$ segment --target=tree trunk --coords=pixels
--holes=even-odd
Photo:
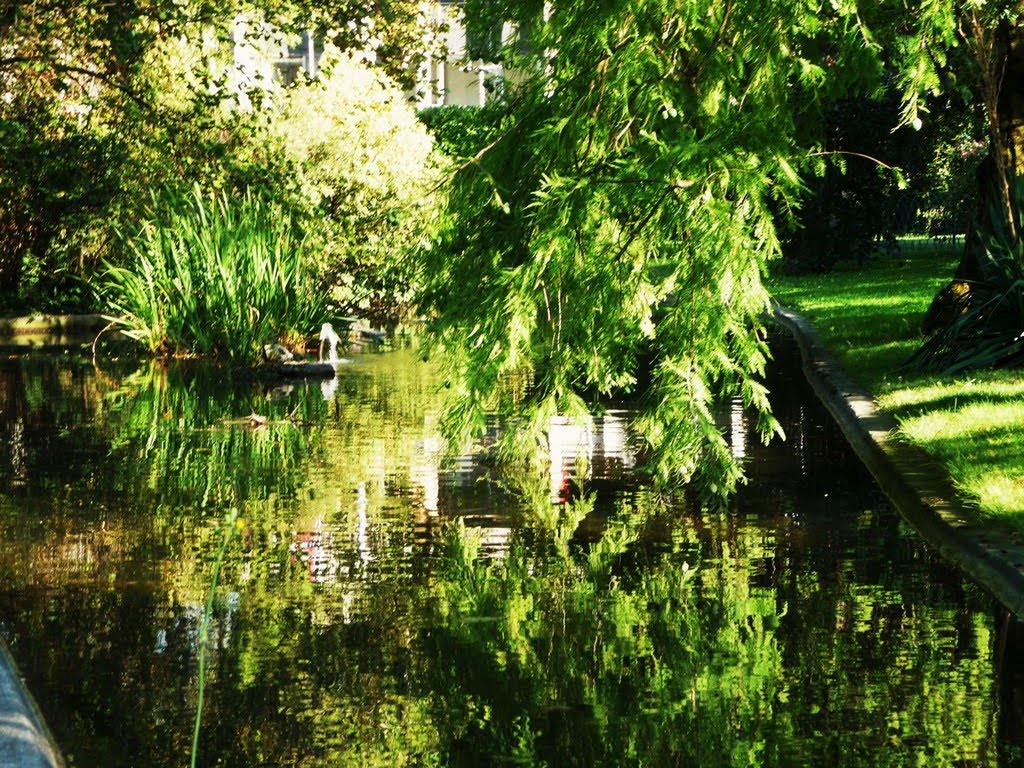
[[[5,216],[0,213],[0,294],[15,295],[20,287],[22,269],[25,249],[23,245],[25,239],[23,231],[13,216]]]

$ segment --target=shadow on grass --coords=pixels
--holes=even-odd
[[[1020,433],[1012,428],[1000,427],[974,431],[967,430],[974,441],[966,452],[962,433],[955,436],[918,439],[917,443],[933,454],[945,458],[966,458],[979,465],[979,471],[989,468],[1024,471],[1024,458],[1017,451],[1020,441]]]
[[[899,420],[903,421],[917,417],[925,413],[940,411],[960,411],[975,405],[1018,405],[1023,397],[1021,392],[1013,392],[995,393],[987,389],[975,391],[959,389],[936,397],[931,397],[886,408],[887,411]],[[1020,450],[1024,437],[1021,426],[1017,426],[1010,429],[1015,436],[1015,449]]]

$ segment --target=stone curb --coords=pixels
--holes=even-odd
[[[110,321],[98,314],[88,314],[86,315],[36,315],[27,317],[11,318],[0,318],[0,337],[47,334],[56,335],[99,333]]]
[[[65,762],[32,697],[23,684],[14,662],[5,644],[0,639],[0,768],[65,768]]]
[[[775,305],[775,317],[779,324],[794,336],[801,351],[804,373],[816,394],[836,420],[852,447],[901,514],[929,544],[991,591],[1006,607],[1018,616],[1024,616],[1024,536],[998,521],[981,519],[978,514],[963,505],[945,470],[921,449],[900,439],[897,434],[898,424],[892,416],[881,411],[870,393],[859,385],[840,367],[808,321],[791,310]]]

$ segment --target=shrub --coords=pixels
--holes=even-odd
[[[488,145],[496,136],[505,108],[495,102],[483,107],[460,106],[454,105],[428,108],[419,111],[418,116],[433,136],[437,148],[445,155],[452,158],[469,158]]]
[[[935,131],[937,138],[928,145],[932,155],[920,181],[912,180],[912,188],[919,193],[919,216],[918,229],[934,237],[951,237],[964,234],[977,207],[979,165],[986,153],[987,145],[984,139],[984,127],[972,112],[965,110],[951,112],[941,116],[945,119]]]
[[[322,315],[322,300],[307,264],[304,237],[286,211],[249,192],[238,196],[206,195],[197,188],[188,194],[168,191],[153,197],[150,215],[133,236],[124,238],[135,263],[123,268],[109,264],[99,289],[128,332],[156,353],[213,355],[244,363],[258,359],[262,345],[289,334],[310,332]]]
[[[82,308],[83,298],[75,273],[81,269],[80,232],[94,219],[106,214],[116,190],[121,154],[117,137],[88,130],[55,115],[45,104],[27,108],[17,100],[0,108],[0,306],[0,312],[19,312],[27,310]]]
[[[284,97],[281,114],[272,124],[272,133],[278,136],[288,156],[297,168],[300,192],[310,208],[309,230],[315,239],[316,267],[330,287],[332,301],[343,311],[381,314],[405,303],[411,296],[412,281],[407,256],[422,246],[435,203],[437,178],[431,140],[398,86],[382,73],[335,50],[328,50],[322,59],[319,79],[289,89]]]

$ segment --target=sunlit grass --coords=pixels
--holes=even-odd
[[[859,381],[874,392],[881,407],[898,418],[903,436],[939,460],[947,469],[965,501],[985,513],[1000,517],[1024,529],[1024,372],[1017,370],[980,371],[950,379],[904,370],[904,363],[922,341],[918,329],[932,297],[953,275],[959,255],[959,248],[915,245],[896,258],[870,263],[864,267],[815,276],[778,276],[770,282],[775,297],[784,305],[800,312],[811,321],[842,364]]]
[[[897,257],[873,261],[864,266],[841,268],[826,275],[779,276],[770,283],[773,295],[784,305],[798,310],[813,321],[823,340],[833,348],[838,356],[865,385],[877,391],[888,381],[898,381],[900,366],[920,343],[919,329],[921,321],[933,296],[948,281],[956,267],[956,251],[949,248],[934,248],[930,250],[912,249]]]

